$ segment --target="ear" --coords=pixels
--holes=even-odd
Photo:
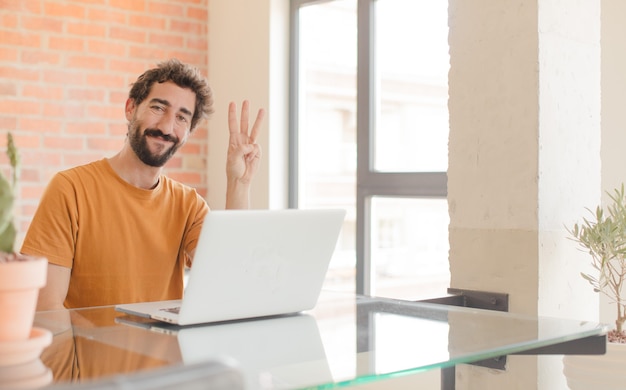
[[[128,98],[125,105],[125,114],[127,121],[131,121],[134,115],[135,111],[137,107],[133,98]]]

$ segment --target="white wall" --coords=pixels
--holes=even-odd
[[[235,101],[239,108],[244,99],[250,100],[252,114],[260,108],[266,109],[266,117],[258,141],[263,151],[261,166],[253,183],[251,201],[251,208],[281,208],[286,206],[287,161],[288,73],[288,0],[209,0],[209,60],[208,77],[214,91],[215,101],[215,112],[209,121],[208,190],[207,200],[212,209],[223,209],[225,204],[225,190],[226,186],[225,167],[226,152],[228,144],[228,120],[227,112],[229,101]]]

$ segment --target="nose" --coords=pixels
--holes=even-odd
[[[174,133],[176,122],[175,113],[170,112],[168,111],[161,116],[157,124],[158,128],[162,132],[166,135],[170,135]]]

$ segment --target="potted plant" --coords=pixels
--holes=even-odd
[[[564,369],[570,389],[587,388],[600,388],[604,389],[623,388],[623,377],[622,370],[626,362],[626,334],[624,330],[626,319],[626,301],[622,294],[626,277],[626,196],[623,183],[621,187],[607,193],[611,201],[605,208],[597,206],[595,213],[589,209],[592,219],[583,218],[583,222],[574,224],[572,228],[567,230],[573,240],[577,242],[583,250],[590,254],[591,265],[597,272],[593,274],[581,272],[581,276],[590,283],[595,291],[609,298],[615,306],[615,325],[608,334],[607,355],[584,355],[564,357]]]
[[[7,137],[7,154],[10,163],[11,173],[9,178],[0,172],[0,344],[4,349],[9,348],[8,343],[18,343],[26,341],[35,337],[32,333],[32,328],[39,290],[46,283],[47,265],[47,259],[28,256],[16,252],[14,248],[17,232],[14,222],[14,206],[17,195],[17,185],[19,180],[20,166],[20,159],[11,132]]]

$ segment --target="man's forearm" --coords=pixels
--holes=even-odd
[[[227,187],[226,198],[226,202],[225,209],[248,209],[250,206],[250,183],[243,183],[237,180],[228,180]]]

